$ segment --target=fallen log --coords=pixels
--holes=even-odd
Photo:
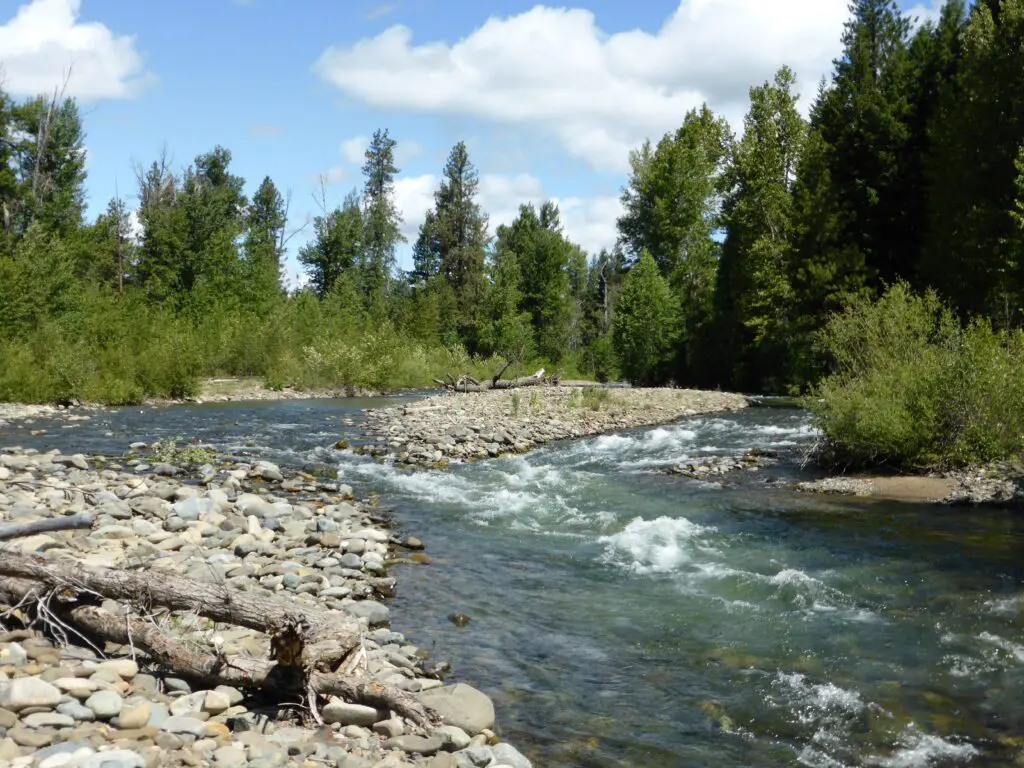
[[[51,561],[6,551],[0,561],[0,575],[30,580],[48,588],[69,588],[101,595],[105,598],[132,602],[146,614],[156,607],[193,613],[219,623],[232,624],[260,631],[270,636],[273,658],[280,664],[294,669],[309,679],[315,673],[332,672],[352,650],[361,646],[361,630],[357,619],[352,615],[315,606],[304,606],[270,595],[264,595],[167,575],[111,569],[86,569],[73,560]]]
[[[94,521],[94,516],[90,514],[82,514],[72,516],[48,518],[24,523],[16,523],[0,525],[0,541],[47,532],[77,529],[91,528]]]
[[[444,381],[434,378],[435,382],[449,391],[460,393],[477,393],[497,389],[501,390],[555,384],[559,383],[557,378],[546,378],[544,368],[531,375],[508,380],[501,380],[500,376],[507,369],[507,365],[490,381],[481,382],[467,375],[462,376],[458,380]]]
[[[350,702],[391,710],[424,728],[439,725],[440,719],[408,693],[349,675],[315,671],[307,676],[298,675],[296,669],[271,661],[241,656],[233,658],[192,650],[181,640],[166,632],[155,623],[135,617],[120,617],[94,605],[79,603],[75,595],[67,595],[62,589],[55,609],[51,604],[49,611],[56,611],[61,621],[86,639],[93,639],[130,646],[149,655],[158,665],[210,687],[226,685],[254,692],[311,696],[311,705],[316,695],[336,696]],[[53,591],[48,586],[20,578],[0,577],[0,597],[10,605],[20,605],[31,612],[31,601],[40,601]]]

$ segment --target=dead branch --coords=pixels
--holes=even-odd
[[[61,618],[96,639],[134,647],[146,653],[159,665],[209,686],[226,685],[242,689],[280,694],[304,694],[307,690],[316,695],[337,696],[347,701],[392,710],[424,728],[439,725],[439,718],[408,693],[365,680],[350,675],[313,670],[306,680],[297,670],[282,663],[241,656],[230,659],[220,655],[191,650],[180,640],[153,623],[136,617],[121,618],[97,606],[79,603],[73,598],[62,597]],[[0,577],[0,598],[12,605],[19,604],[24,612],[31,601],[42,603],[50,591],[48,587],[25,579]],[[354,649],[357,653],[362,650],[361,644]]]
[[[4,525],[0,525],[0,541],[46,532],[77,529],[89,528],[93,525],[94,517],[90,514],[82,514],[73,516],[50,518],[24,523],[16,523]]]
[[[498,382],[507,369],[512,365],[513,361],[511,360],[507,360],[504,366],[495,375],[492,379],[492,387],[494,387]]]

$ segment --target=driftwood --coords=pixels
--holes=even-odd
[[[473,393],[486,391],[494,389],[510,389],[535,386],[554,385],[559,383],[558,377],[545,377],[545,370],[541,369],[532,375],[508,380],[504,380],[500,378],[511,364],[507,363],[490,381],[481,382],[468,375],[464,375],[457,379],[448,374],[445,380],[434,379],[435,383],[449,391],[460,393]]]
[[[95,519],[92,514],[81,514],[73,516],[48,518],[25,523],[16,523],[0,525],[0,541],[46,532],[77,529],[91,528]]]
[[[211,685],[224,684],[248,689],[307,695],[313,716],[319,720],[316,705],[317,695],[336,695],[353,702],[390,709],[425,727],[438,723],[436,716],[412,697],[401,691],[336,671],[362,650],[360,626],[354,616],[314,606],[303,606],[278,598],[161,574],[104,569],[90,570],[73,561],[50,561],[5,551],[0,559],[0,597],[6,598],[9,605],[26,604],[52,593],[59,599],[47,601],[49,618],[57,611],[65,626],[80,635],[144,649],[158,664]],[[271,661],[244,657],[231,658],[190,650],[185,643],[162,630],[151,621],[116,616],[95,606],[97,597],[131,602],[146,614],[158,607],[191,612],[219,623],[233,624],[264,632],[271,637]]]

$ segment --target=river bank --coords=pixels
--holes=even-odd
[[[283,595],[300,605],[318,606],[355,617],[364,626],[362,672],[367,681],[407,692],[443,716],[445,725],[425,733],[394,713],[333,700],[320,707],[325,726],[317,727],[303,707],[226,686],[208,689],[150,661],[132,645],[103,647],[71,633],[62,644],[55,637],[18,624],[32,609],[6,616],[0,638],[0,763],[16,767],[204,765],[267,768],[286,765],[368,767],[498,765],[527,768],[529,761],[494,734],[494,707],[485,695],[466,685],[444,685],[447,666],[388,628],[391,610],[381,601],[395,594],[396,581],[386,573],[394,563],[416,561],[422,542],[397,535],[374,503],[355,499],[348,485],[302,472],[288,473],[269,461],[226,461],[195,446],[177,457],[147,455],[146,446],[136,443],[126,460],[8,448],[0,450],[0,520],[20,523],[84,513],[96,516],[90,531],[41,533],[8,542],[9,550],[56,561],[72,558],[86,567],[148,571],[252,593]],[[163,631],[184,639],[191,650],[233,657],[268,657],[269,637],[252,629],[213,624],[194,615],[156,611],[149,615]],[[124,617],[127,605],[106,599],[101,608]]]
[[[615,389],[554,386],[466,393],[449,393],[431,396],[410,404],[371,410],[366,415],[367,433],[376,442],[366,450],[373,455],[390,455],[403,464],[433,466],[455,460],[473,460],[525,452],[546,443],[641,427],[668,424],[683,418],[714,412],[730,412],[746,408],[749,401],[742,395],[718,392],[662,388],[654,389],[633,388]]]

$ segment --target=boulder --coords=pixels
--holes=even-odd
[[[459,683],[454,685],[436,688],[416,694],[417,698],[426,706],[434,710],[443,718],[444,724],[460,728],[471,736],[493,727],[495,720],[493,703],[486,695],[469,685]]]

